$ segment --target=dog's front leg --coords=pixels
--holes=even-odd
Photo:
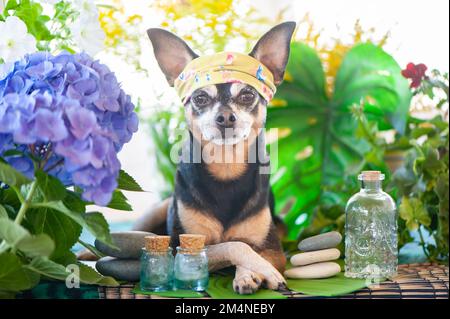
[[[233,286],[237,293],[252,293],[248,290],[254,290],[254,284],[258,287],[262,282],[270,289],[277,290],[286,285],[286,281],[276,268],[272,264],[257,253],[246,243],[237,242],[227,242],[208,246],[208,251],[209,269],[212,271],[231,266],[236,266],[236,273]],[[250,279],[255,283],[249,286]],[[253,280],[257,278],[261,280]]]

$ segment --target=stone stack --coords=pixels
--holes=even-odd
[[[333,231],[304,239],[299,243],[298,247],[301,253],[292,256],[290,260],[293,268],[286,270],[284,274],[286,278],[303,279],[315,279],[332,277],[341,271],[340,265],[335,262],[340,256],[340,251],[336,248],[342,240],[342,236],[339,232]]]
[[[110,276],[118,280],[134,282],[139,281],[140,275],[140,258],[142,253],[142,249],[145,245],[145,237],[150,236],[155,236],[153,233],[138,231],[111,232],[113,242],[118,249],[112,248],[97,240],[95,242],[96,249],[106,256],[97,261],[96,268],[98,272],[106,276]]]

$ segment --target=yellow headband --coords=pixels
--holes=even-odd
[[[211,55],[199,57],[188,63],[184,70],[174,82],[174,87],[184,104],[195,90],[209,85],[225,83],[244,83],[252,86],[269,102],[275,94],[276,90],[272,73],[258,60],[248,55],[239,53],[229,52],[222,52]]]

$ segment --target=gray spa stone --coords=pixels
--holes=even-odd
[[[126,259],[139,259],[141,255],[141,252],[145,242],[145,237],[154,235],[153,233],[140,231],[124,231],[122,232],[115,232],[111,233],[112,238],[113,242],[119,249],[114,249],[99,241],[95,239],[95,247],[102,253],[109,256]]]
[[[336,247],[340,243],[342,239],[342,235],[336,231],[326,233],[307,238],[301,241],[298,245],[299,250],[304,251],[310,251],[326,249]]]
[[[105,276],[110,276],[118,280],[129,281],[134,282],[139,281],[140,275],[140,259],[120,259],[112,257],[104,257],[97,261],[95,266],[98,272]]]

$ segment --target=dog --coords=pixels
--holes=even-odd
[[[210,73],[202,73],[206,79],[204,85],[196,85],[198,78],[192,79],[197,75],[184,69],[200,57],[182,39],[163,29],[149,29],[148,33],[157,62],[170,85],[179,85],[186,96],[182,95],[189,134],[184,147],[188,155],[178,164],[174,194],[138,220],[133,229],[171,235],[171,244],[173,248],[179,244],[178,237],[181,233],[203,234],[206,238],[207,252],[210,271],[236,266],[233,288],[238,294],[252,294],[262,286],[275,290],[284,289],[286,282],[281,273],[285,270],[286,260],[277,231],[273,196],[269,181],[269,174],[260,172],[270,166],[265,152],[264,131],[267,104],[271,97],[270,84],[277,86],[282,82],[289,56],[291,39],[296,26],[294,22],[286,22],[276,26],[261,37],[249,55],[242,58],[241,67],[246,68],[247,61],[261,64],[255,73],[255,79],[263,81],[265,76],[271,76],[271,82],[261,88],[258,82],[232,79],[240,70],[227,70],[226,65],[233,56],[225,55],[225,67],[221,64],[215,72],[223,77],[223,84],[216,79],[213,84],[208,84]],[[183,81],[190,77],[195,90],[188,93]],[[203,155],[199,161],[193,161],[193,150],[197,147]],[[249,161],[250,151],[258,154],[256,160]],[[204,153],[212,154],[213,160],[205,161]],[[208,63],[197,65],[198,68],[208,68]],[[233,160],[223,160],[229,154]],[[231,80],[226,78],[231,73]]]

